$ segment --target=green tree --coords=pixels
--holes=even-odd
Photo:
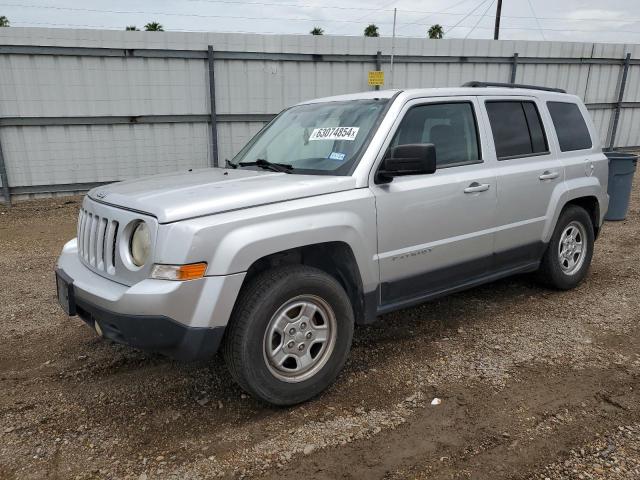
[[[9,27],[10,25],[9,19],[5,16],[0,16],[0,27]]]
[[[322,28],[318,27],[314,27],[310,32],[311,35],[324,35],[324,31]]]
[[[379,33],[378,28],[375,24],[369,24],[364,30],[364,36],[369,37],[379,37]]]
[[[126,26],[125,30],[128,31],[139,31],[139,29],[134,25],[128,25],[130,26]]]
[[[443,27],[439,24],[434,24],[429,28],[428,33],[428,38],[433,39],[442,39],[444,35],[444,31]]]
[[[162,25],[157,22],[150,22],[145,25],[145,31],[164,31],[164,29]]]
[[[444,38],[444,28],[438,23],[434,24],[436,25],[431,25],[431,26],[427,32],[427,35],[433,40],[440,40],[443,36]]]

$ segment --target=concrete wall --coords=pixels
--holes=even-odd
[[[608,142],[625,53],[631,53],[631,61],[615,146],[640,146],[640,130],[634,127],[640,112],[640,49],[638,45],[517,41],[396,39],[393,79],[388,64],[391,46],[389,38],[290,36],[200,33],[172,33],[20,28],[0,28],[0,139],[9,187],[15,196],[88,189],[92,184],[211,164],[212,152],[207,45],[214,47],[216,121],[220,163],[231,157],[262,127],[267,119],[289,105],[311,98],[371,89],[367,84],[367,71],[375,69],[376,52],[380,50],[388,85],[397,88],[458,86],[469,80],[510,81],[514,65],[514,53],[518,53],[515,82],[563,88],[582,97],[589,107],[604,142]]]

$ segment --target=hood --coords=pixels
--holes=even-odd
[[[345,176],[303,175],[241,169],[205,168],[191,171],[157,175],[134,180],[120,182],[95,188],[88,192],[89,197],[100,202],[150,214],[156,217],[161,224],[195,217],[267,204],[353,189],[356,184],[354,177]]]

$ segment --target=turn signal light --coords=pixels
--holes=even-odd
[[[181,281],[192,280],[198,279],[203,277],[206,271],[207,266],[207,262],[199,262],[201,263],[196,263],[184,265],[154,265],[151,274],[151,278],[157,279]]]

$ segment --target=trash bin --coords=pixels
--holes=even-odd
[[[627,214],[630,201],[633,177],[635,172],[638,155],[629,153],[612,151],[604,153],[609,159],[608,193],[609,195],[609,205],[605,220],[612,221],[624,220]]]

